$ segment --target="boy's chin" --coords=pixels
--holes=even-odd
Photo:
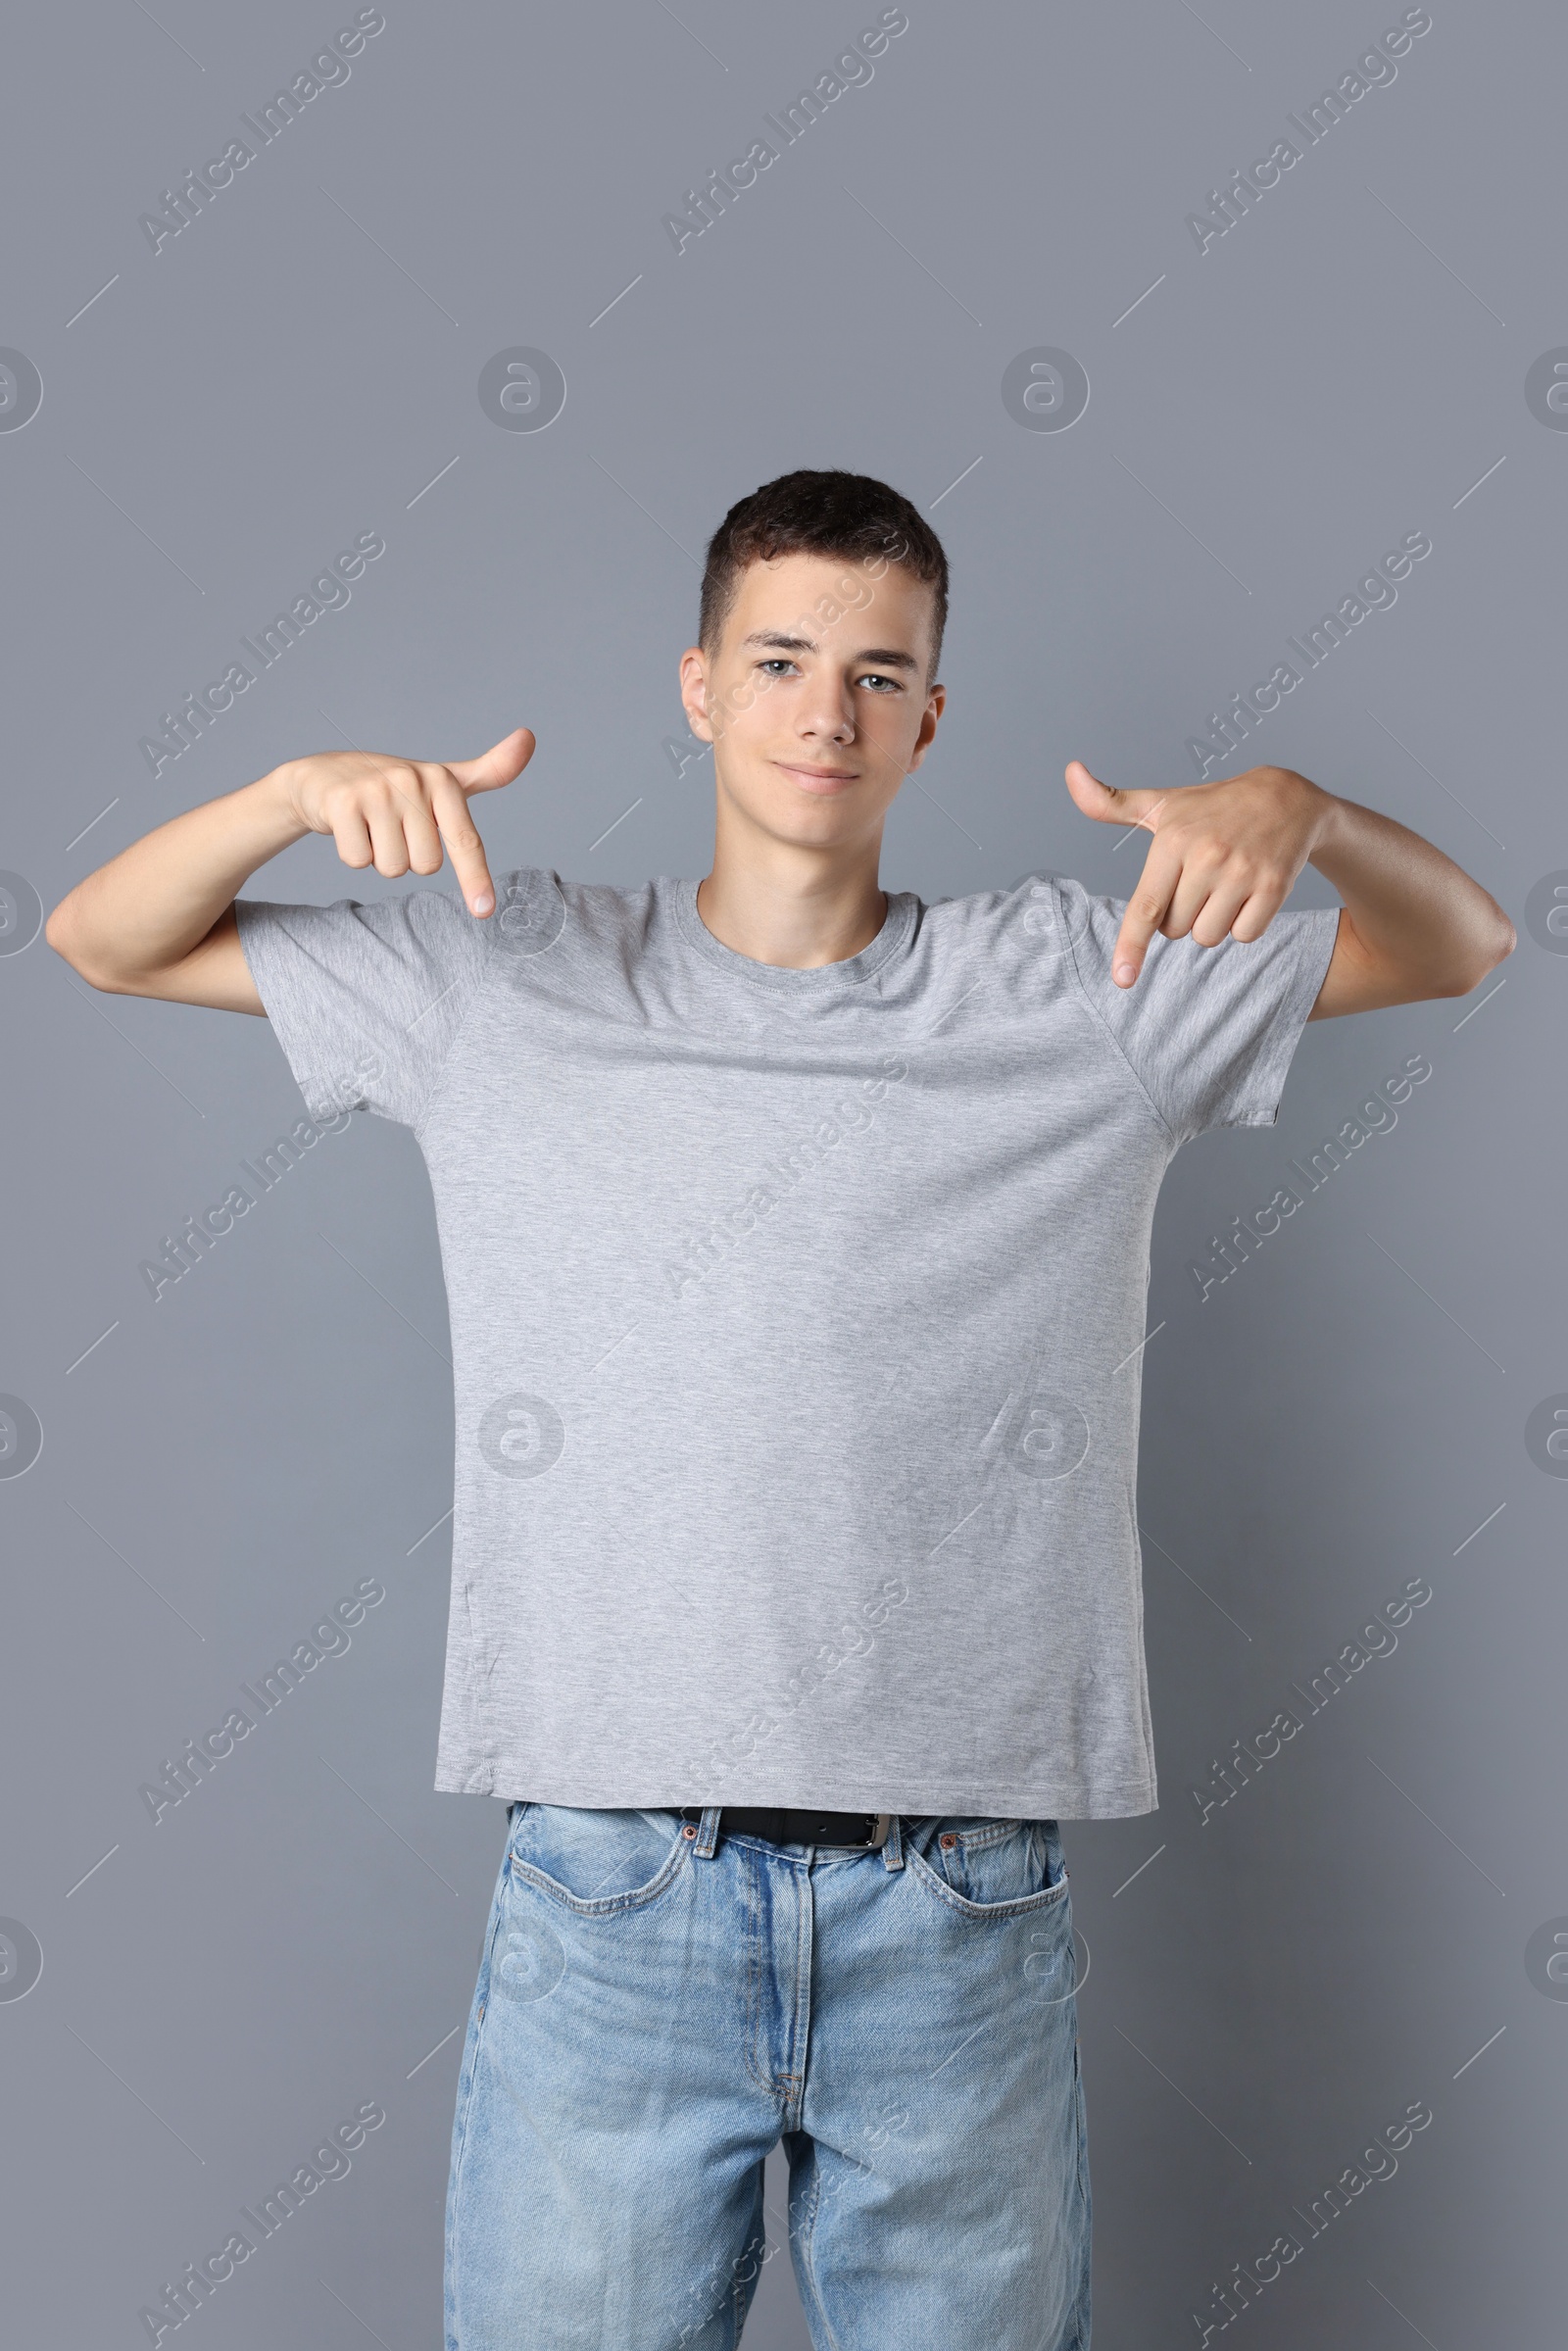
[[[866,788],[863,780],[828,794],[803,789],[782,766],[764,759],[738,777],[721,773],[719,781],[728,798],[753,824],[782,839],[821,845],[859,834],[866,821]]]

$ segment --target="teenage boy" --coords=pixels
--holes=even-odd
[[[763,2159],[782,2136],[791,2172],[791,2248],[814,2343],[858,2351],[1083,2351],[1089,2340],[1089,2195],[1070,1907],[1057,1819],[1137,1816],[1155,1806],[1134,1503],[1140,1372],[1153,1203],[1174,1151],[1207,1128],[1271,1125],[1304,1021],[1471,990],[1514,945],[1511,924],[1483,887],[1403,827],[1275,766],[1176,791],[1111,790],[1075,760],[1065,782],[1085,816],[1153,836],[1126,903],[1051,874],[934,905],[877,881],[885,815],[937,731],[948,565],[930,526],[886,484],[841,471],[790,473],[735,505],[713,537],[680,687],[693,735],[713,745],[717,831],[709,876],[617,889],[524,866],[492,881],[469,803],[516,778],[534,746],[520,729],[475,760],[437,763],[340,752],[301,759],[158,828],[78,885],[50,917],[48,939],[97,988],[269,1015],[315,1118],[365,1107],[414,1129],[431,1175],[451,1314],[457,1429],[453,1588],[436,1787],[507,1800],[510,1825],[462,2062],[446,2224],[448,2350],[717,2351],[736,2342],[763,2257]],[[449,856],[463,899],[428,889],[318,907],[235,898],[257,867],[314,830],[353,868],[433,875]],[[1341,909],[1280,910],[1308,860],[1338,889]]]

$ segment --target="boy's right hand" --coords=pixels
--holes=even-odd
[[[468,907],[475,916],[489,915],[496,902],[483,845],[467,806],[470,794],[496,789],[515,779],[534,753],[535,738],[529,729],[519,727],[477,759],[441,763],[352,751],[312,755],[284,764],[276,779],[298,821],[309,830],[333,836],[341,860],[355,869],[372,866],[385,877],[436,873],[443,863],[443,845]]]

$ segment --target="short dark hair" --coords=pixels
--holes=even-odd
[[[733,505],[710,540],[702,585],[698,643],[710,655],[715,650],[744,571],[754,563],[796,553],[889,562],[933,589],[933,634],[930,674],[934,677],[947,621],[949,573],[946,556],[939,539],[908,500],[881,480],[840,469],[800,470],[777,477]]]

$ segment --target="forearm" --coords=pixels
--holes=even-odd
[[[251,785],[193,808],[140,838],[78,884],[52,912],[45,931],[51,945],[95,985],[112,986],[168,968],[187,955],[207,936],[253,872],[312,829],[297,813],[290,796],[286,768],[279,768]]]
[[[1308,860],[1333,884],[1343,900],[1360,952],[1405,977],[1412,997],[1468,993],[1515,945],[1513,926],[1492,895],[1430,842],[1392,819],[1352,802],[1321,792],[1322,805]]]

